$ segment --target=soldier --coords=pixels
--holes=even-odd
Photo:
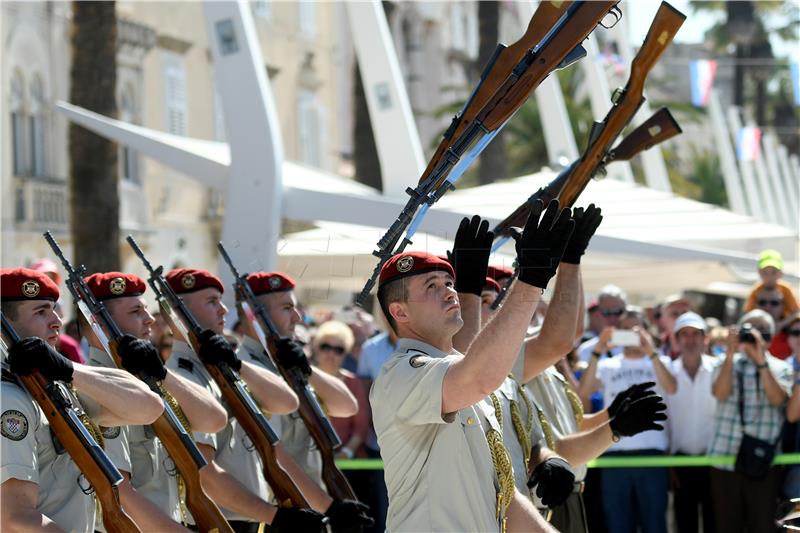
[[[307,509],[278,508],[268,502],[271,496],[264,478],[260,474],[263,470],[261,461],[255,448],[235,418],[229,416],[227,426],[217,434],[195,432],[194,436],[199,448],[210,465],[202,470],[203,486],[211,498],[222,507],[233,529],[239,533],[258,532],[259,523],[266,523],[278,530],[321,531],[324,519],[322,515]],[[189,311],[204,330],[200,336],[200,353],[196,354],[177,330],[172,352],[166,367],[211,392],[217,400],[221,402],[221,391],[203,366],[203,362],[225,362],[240,373],[257,402],[267,411],[273,413],[287,413],[297,408],[297,398],[287,385],[259,367],[238,359],[230,345],[222,336],[227,310],[221,300],[224,289],[220,280],[208,271],[187,268],[173,270],[166,275],[166,280],[175,292],[180,295]]]
[[[114,321],[124,335],[118,344],[122,367],[135,375],[144,373],[160,381],[165,390],[174,397],[193,430],[206,433],[215,433],[223,429],[228,421],[225,410],[207,390],[165,368],[154,346],[148,341],[154,319],[147,309],[143,296],[147,287],[145,281],[138,276],[116,272],[93,274],[84,280],[94,296],[103,303]],[[135,490],[121,493],[121,504],[142,530],[163,532],[185,530],[177,525],[188,521],[174,466],[163,445],[149,426],[107,427],[104,432],[107,453],[117,467],[130,481]],[[115,368],[115,363],[95,335],[89,335],[89,366]]]
[[[482,426],[475,405],[499,387],[511,369],[543,288],[552,276],[573,227],[568,210],[560,210],[556,201],[550,204],[540,224],[541,202],[537,202],[518,242],[520,274],[501,310],[473,341],[464,355],[453,349],[453,336],[464,324],[454,284],[454,272],[449,263],[426,253],[401,253],[386,262],[379,278],[378,300],[391,326],[399,334],[398,350],[388,359],[370,392],[374,422],[384,462],[390,503],[386,526],[391,530],[497,530],[506,525],[513,530],[552,531],[532,505],[508,480],[508,468],[497,445],[498,429]]]
[[[295,325],[301,321],[294,294],[295,281],[287,275],[277,272],[256,272],[247,276],[247,282],[256,297],[264,307],[282,338],[277,343],[277,351],[274,355],[286,367],[299,367],[331,416],[352,416],[358,409],[358,405],[349,389],[338,379],[310,365],[301,347],[293,340]],[[360,502],[344,499],[332,499],[321,487],[321,458],[307,427],[297,412],[277,418],[281,434],[281,445],[277,450],[281,463],[290,469],[294,481],[298,483],[314,509],[325,513],[330,518],[332,530],[357,530],[372,525],[373,521],[367,514],[369,508]],[[272,361],[260,343],[247,317],[241,316],[240,320],[245,334],[237,352],[240,359],[268,371],[277,379],[281,379]]]
[[[85,491],[85,482],[77,466],[59,444],[39,406],[15,380],[4,372],[2,384],[2,413],[0,417],[2,478],[0,488],[2,503],[2,518],[0,528],[4,531],[65,531],[87,533],[94,530],[96,509],[94,497]],[[53,310],[59,295],[58,286],[43,274],[24,268],[0,270],[0,299],[3,314],[23,340],[10,348],[8,363],[12,374],[25,375],[37,369],[48,379],[66,382],[92,402],[86,406],[89,415],[100,424],[108,426],[151,423],[163,412],[163,406],[159,397],[148,389],[146,385],[123,370],[92,367],[73,363],[53,350],[62,322]]]

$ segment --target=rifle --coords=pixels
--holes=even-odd
[[[541,20],[560,14],[556,22],[534,46],[527,48],[528,44],[515,46],[510,49],[498,48],[483,73],[477,87],[463,109],[445,133],[445,138],[414,189],[407,188],[410,198],[398,217],[378,243],[378,249],[372,253],[380,260],[356,301],[361,306],[373,287],[383,265],[389,258],[405,249],[430,207],[446,193],[474,159],[499,132],[509,119],[550,72],[575,62],[586,53],[580,44],[609,12],[618,21],[622,14],[616,6],[619,0],[604,0],[598,1],[576,0],[571,2],[555,3],[542,2],[534,15],[534,22],[542,8]],[[515,63],[511,55],[523,51],[522,57]],[[398,244],[403,231],[407,231],[403,241]],[[539,37],[535,32],[531,32],[534,38]],[[514,49],[504,55],[504,51]]]
[[[217,506],[206,494],[201,484],[199,471],[208,464],[188,431],[189,423],[176,401],[155,378],[144,374],[136,376],[146,383],[151,390],[162,398],[164,410],[157,420],[150,425],[174,462],[186,490],[186,504],[201,531],[221,533],[233,533],[227,521]],[[74,268],[48,230],[44,236],[51,248],[62,264],[67,274],[66,285],[73,297],[79,311],[117,367],[121,367],[121,359],[119,353],[119,342],[123,334],[103,303],[96,298],[84,281],[85,267]]]
[[[581,156],[564,170],[544,188],[540,189],[493,229],[497,239],[492,250],[498,250],[512,235],[512,228],[524,225],[534,201],[540,198],[545,204],[556,197],[563,206],[572,206],[591,178],[599,172],[603,173],[610,162],[629,159],[640,152],[681,133],[680,127],[666,108],[662,108],[622,140],[616,149],[611,150],[611,145],[630,121],[644,101],[643,89],[645,78],[672,40],[686,17],[666,2],[662,2],[640,49],[632,62],[630,76],[624,89],[617,89],[612,96],[612,107],[602,122],[594,122],[586,148]],[[495,309],[502,300],[515,276],[513,275],[491,306]]]
[[[257,450],[262,460],[264,477],[272,489],[280,505],[308,508],[308,503],[302,492],[279,463],[276,456],[274,448],[279,442],[279,438],[253,399],[237,372],[225,363],[213,364],[202,363],[206,370],[219,387],[224,401]],[[149,273],[148,282],[155,295],[166,321],[176,334],[183,336],[191,345],[195,352],[199,353],[199,335],[203,330],[181,299],[163,277],[163,265],[156,268],[152,266],[132,236],[125,238]]]
[[[223,245],[220,241],[218,248],[223,258],[233,273],[239,316],[250,323],[262,347],[281,375],[297,395],[299,400],[299,413],[318,448],[322,459],[322,477],[331,497],[341,499],[358,499],[346,478],[335,465],[334,452],[341,444],[339,437],[320,405],[312,389],[307,382],[301,371],[284,367],[272,354],[276,353],[276,343],[281,337],[265,308],[257,299],[246,279],[248,274],[240,274]]]
[[[141,533],[140,529],[121,506],[118,489],[129,482],[121,474],[83,423],[81,418],[88,418],[82,408],[73,401],[72,394],[63,383],[46,379],[37,369],[29,375],[15,376],[19,383],[37,403],[48,420],[52,429],[65,449],[91,485],[102,509],[102,521],[108,533]],[[3,334],[12,346],[21,340],[5,315],[0,314]],[[3,372],[10,372],[4,359],[3,364]],[[7,353],[7,347],[3,341],[2,350]]]

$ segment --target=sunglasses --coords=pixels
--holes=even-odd
[[[599,311],[601,315],[605,317],[616,316],[621,316],[624,312],[624,308],[618,308],[616,309],[600,309]]]
[[[792,329],[787,331],[787,335],[789,336],[800,337],[800,329]]]
[[[783,304],[783,301],[779,299],[769,299],[771,300],[763,299],[758,299],[757,301],[757,305],[761,307],[771,306],[775,306],[775,307],[779,306]]]
[[[319,348],[320,350],[327,351],[332,351],[338,355],[344,355],[346,351],[344,347],[331,345],[326,343],[322,343]]]

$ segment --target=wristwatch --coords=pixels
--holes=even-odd
[[[758,370],[769,367],[768,366],[768,364],[765,360],[765,362],[758,364],[755,365]]]
[[[659,357],[659,353],[658,352],[654,352],[649,356],[650,360],[654,360]]]

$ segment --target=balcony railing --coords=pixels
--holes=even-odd
[[[69,212],[69,199],[66,181],[56,178],[34,177],[16,177],[15,182],[15,221],[19,229],[25,229],[35,231],[48,229],[59,230],[66,230],[68,226]]]

